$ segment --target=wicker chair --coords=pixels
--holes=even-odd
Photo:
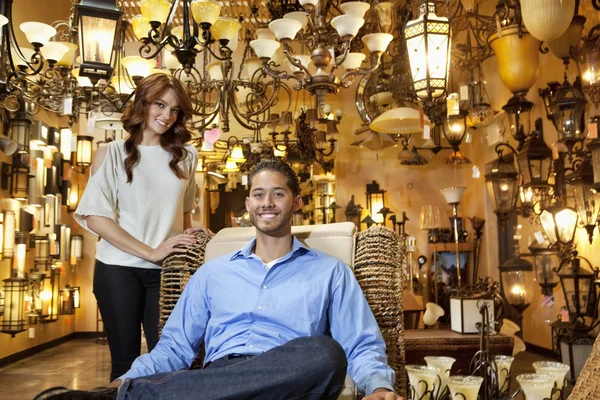
[[[372,309],[385,339],[389,364],[396,372],[396,391],[404,396],[406,385],[406,375],[404,371],[404,334],[402,304],[402,275],[400,269],[400,257],[397,234],[391,230],[383,227],[373,227],[356,235],[355,228],[351,222],[335,224],[293,227],[292,233],[307,245],[337,257],[355,269],[355,274]],[[237,250],[255,236],[255,228],[227,228],[213,236],[198,232],[196,244],[189,247],[187,253],[174,254],[165,260],[162,271],[161,283],[159,333],[168,318],[185,286],[195,271],[207,260]],[[203,353],[202,351],[191,368],[202,366]],[[340,399],[354,398],[354,394],[345,389]]]

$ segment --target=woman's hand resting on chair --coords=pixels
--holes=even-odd
[[[370,395],[363,398],[363,400],[404,400],[403,398],[391,391],[387,389],[383,388],[378,388]]]

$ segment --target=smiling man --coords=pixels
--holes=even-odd
[[[53,389],[37,399],[113,398],[124,399],[280,399],[336,399],[342,389],[347,371],[366,396],[364,400],[395,400],[400,399],[392,390],[395,372],[387,365],[384,342],[373,315],[350,268],[339,260],[302,244],[291,233],[292,213],[302,207],[298,178],[290,166],[279,160],[261,160],[249,175],[250,191],[245,203],[257,236],[240,250],[207,262],[190,280],[164,328],[159,343],[150,353],[138,357],[129,371],[114,383],[115,388],[89,392]],[[204,369],[188,370],[204,340],[206,352]]]

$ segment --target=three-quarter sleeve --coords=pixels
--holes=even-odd
[[[193,146],[186,146],[186,150],[188,151],[188,174],[189,178],[187,187],[185,191],[184,198],[184,212],[189,212],[193,210],[196,206],[195,201],[196,189],[196,185],[195,174],[198,161],[198,154],[196,150]]]
[[[117,199],[117,177],[115,161],[115,152],[116,148],[111,148],[109,144],[106,155],[100,167],[90,178],[74,215],[75,220],[84,228],[92,233],[97,234],[88,228],[86,218],[88,216],[99,216],[108,218],[116,221]]]

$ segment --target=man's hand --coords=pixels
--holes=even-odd
[[[404,399],[393,392],[387,389],[382,388],[378,388],[370,395],[363,398],[363,400],[404,400]]]

